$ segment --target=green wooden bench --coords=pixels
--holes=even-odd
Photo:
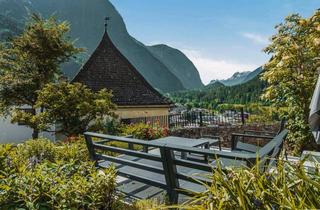
[[[197,148],[193,148],[182,146],[149,141],[146,141],[130,138],[114,136],[88,132],[84,134],[89,153],[91,159],[95,161],[98,167],[108,167],[114,164],[117,170],[117,174],[122,177],[162,189],[166,191],[171,203],[178,203],[178,194],[190,195],[192,191],[204,189],[195,187],[201,181],[210,184],[210,180],[197,177],[196,179],[193,174],[197,173],[210,174],[215,167],[212,161],[217,158],[224,163],[228,160],[230,163],[238,161],[242,164],[234,166],[242,166],[253,167],[256,163],[257,157],[261,160],[260,164],[268,164],[270,158],[276,157],[280,151],[284,140],[288,132],[285,130],[275,137],[266,145],[260,149],[257,153],[235,152],[230,152]],[[178,155],[183,152],[194,154],[201,156],[208,156],[211,160],[208,162],[194,158],[183,159]],[[148,153],[141,151],[135,151],[131,149],[135,145],[156,148]],[[122,148],[106,145],[106,143],[111,141],[116,142],[121,142],[130,145],[129,148]],[[111,156],[106,152],[111,152],[119,154],[118,156]],[[98,139],[98,141],[93,141],[93,139]]]

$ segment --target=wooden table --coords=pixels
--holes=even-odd
[[[207,140],[209,143],[209,148],[214,145],[216,146],[218,144],[219,149],[221,152],[222,149],[220,137],[211,138],[207,137],[199,138],[202,140]]]
[[[151,141],[153,142],[169,144],[182,146],[189,147],[203,147],[207,149],[211,146],[209,145],[213,143],[207,139],[193,139],[180,137],[170,136],[168,137],[162,138],[155,140]],[[186,159],[187,157],[187,153],[185,152],[181,152],[181,157],[182,159]],[[219,141],[217,140],[216,140],[217,142]]]

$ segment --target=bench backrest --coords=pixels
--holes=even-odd
[[[286,138],[288,132],[287,130],[283,130],[276,136],[264,146],[258,150],[259,157],[260,156],[262,157],[269,156],[272,158],[274,158],[277,156],[281,149],[285,138]]]
[[[263,147],[258,150],[257,153],[259,156],[260,166],[263,170],[267,170],[271,167],[274,162],[278,157],[283,147],[284,141],[288,133],[288,130],[282,130],[281,132],[270,141]]]
[[[180,146],[171,144],[157,143],[150,141],[145,141],[136,139],[93,133],[85,133],[86,142],[89,152],[90,158],[98,163],[98,165],[103,167],[102,161],[106,161],[117,164],[120,166],[128,166],[135,169],[143,170],[147,172],[151,172],[156,176],[160,176],[161,178],[157,180],[152,177],[144,176],[140,174],[135,174],[135,170],[124,171],[119,166],[118,174],[133,180],[164,189],[168,192],[169,199],[172,203],[176,203],[178,198],[179,193],[185,194],[189,195],[192,190],[183,188],[180,183],[181,181],[190,182],[197,184],[200,184],[195,178],[182,172],[184,170],[177,170],[177,168],[185,168],[194,169],[198,171],[203,171],[203,173],[211,173],[213,169],[211,165],[205,162],[188,160],[182,159],[177,156],[175,152],[183,152],[197,154],[203,157],[208,156],[212,158],[223,158],[234,159],[246,162],[248,166],[254,166],[257,158],[256,154],[252,154],[233,152],[228,152],[205,149]],[[265,146],[259,150],[259,159],[269,156],[275,156],[282,143],[288,131],[283,131]],[[133,145],[137,145],[159,149],[160,154],[145,153],[145,152],[132,150]],[[128,148],[120,148],[115,146],[105,145],[109,142],[120,142],[128,144]],[[148,160],[145,162],[139,162],[134,159],[126,158],[129,156],[141,160]],[[210,180],[199,180],[201,181],[210,184]],[[109,154],[113,152],[121,155],[116,156]],[[149,164],[151,161],[158,164]],[[99,141],[93,141],[93,138],[97,139]]]
[[[286,119],[284,118],[282,118],[280,122],[280,126],[278,131],[277,134],[277,135],[281,133],[285,128],[286,123]]]

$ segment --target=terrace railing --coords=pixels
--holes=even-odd
[[[147,124],[148,123],[152,125],[158,124],[162,126],[169,127],[170,117],[170,115],[161,115],[163,116],[159,116],[143,117],[135,118],[121,119],[121,122],[125,124],[132,124],[143,123]]]
[[[234,125],[245,124],[245,122],[248,117],[248,115],[244,113],[243,109],[239,111],[231,111],[231,110],[220,112],[211,113],[199,112],[187,112],[179,114],[173,114],[162,116],[143,117],[139,118],[122,119],[122,122],[126,124],[147,123],[152,125],[157,124],[168,127],[172,128],[183,127],[196,127],[226,125]]]

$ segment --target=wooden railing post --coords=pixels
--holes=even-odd
[[[203,115],[201,111],[200,113],[200,127],[204,126],[203,125]]]
[[[89,135],[84,134],[86,143],[89,153],[89,155],[90,159],[95,161],[96,159],[95,151],[94,148],[93,144],[92,137]]]
[[[231,150],[234,150],[236,148],[237,140],[237,136],[233,135],[231,137]]]
[[[177,169],[175,164],[174,163],[174,151],[169,148],[165,146],[160,148],[160,152],[162,160],[163,168],[164,168],[165,180],[168,187],[167,193],[168,191],[169,200],[171,204],[177,204],[178,202],[178,197],[177,188],[179,188],[179,181],[176,175],[177,173]]]
[[[128,143],[128,149],[133,150],[134,150],[134,145],[132,143]]]
[[[245,120],[244,113],[244,109],[242,106],[241,111],[241,117],[242,125],[245,125]]]
[[[133,150],[134,150],[134,145],[132,143],[128,143],[128,149]],[[126,135],[128,136],[124,136],[127,138],[133,138],[133,135]]]
[[[143,152],[148,153],[149,151],[149,150],[148,146],[143,146]]]

